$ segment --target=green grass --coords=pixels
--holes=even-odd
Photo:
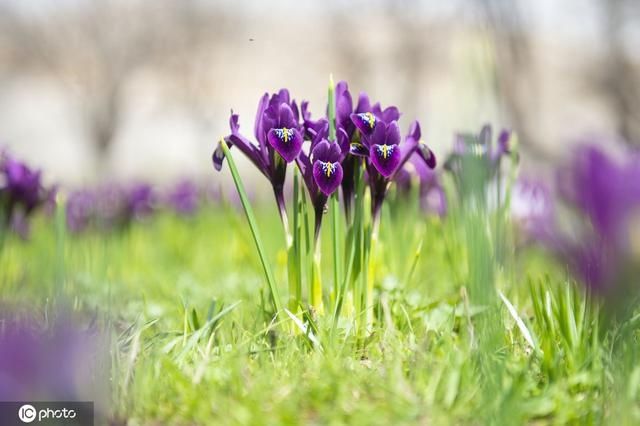
[[[443,221],[423,216],[410,207],[384,210],[380,239],[383,258],[376,273],[375,330],[364,339],[357,337],[347,320],[341,323],[339,336],[331,335],[331,315],[318,319],[317,337],[323,349],[279,323],[291,321],[283,314],[271,322],[269,292],[248,226],[241,211],[222,207],[206,210],[189,221],[164,213],[124,232],[75,236],[59,233],[46,219],[39,219],[27,244],[10,237],[0,259],[0,289],[3,303],[15,307],[13,311],[44,321],[63,303],[71,307],[82,324],[95,320],[111,335],[110,395],[106,399],[106,419],[136,425],[175,424],[375,424],[386,425],[419,424],[633,424],[637,409],[637,387],[629,392],[633,409],[627,409],[616,395],[621,379],[614,372],[608,337],[599,322],[597,309],[570,281],[565,270],[535,250],[513,251],[512,244],[502,265],[488,257],[492,280],[515,310],[510,312],[500,298],[486,306],[475,305],[477,288],[472,282],[479,264],[478,246],[469,254],[468,226],[458,218]],[[275,207],[256,205],[257,221],[281,295],[287,295],[287,255]],[[332,246],[325,243],[323,278],[332,280]],[[534,347],[524,338],[525,330],[530,333]]]

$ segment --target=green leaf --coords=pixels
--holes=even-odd
[[[281,311],[282,306],[276,282],[260,236],[256,220],[250,203],[240,176],[228,146],[225,141],[221,138],[220,143],[226,158],[239,196],[255,243],[269,288],[272,300],[276,311]]]

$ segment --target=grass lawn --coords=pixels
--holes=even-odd
[[[102,421],[117,424],[265,424],[567,424],[632,423],[638,407],[619,397],[618,375],[607,334],[602,331],[596,306],[571,282],[566,271],[534,248],[514,248],[519,235],[509,227],[500,256],[492,245],[474,238],[474,221],[451,213],[446,219],[428,217],[409,206],[383,212],[380,239],[382,256],[377,265],[373,328],[361,334],[354,328],[353,307],[347,300],[340,323],[333,327],[330,315],[314,315],[315,343],[282,312],[274,317],[257,254],[241,210],[218,205],[187,219],[165,212],[120,232],[68,235],[51,219],[38,219],[28,243],[10,236],[0,259],[0,287],[5,320],[9,315],[24,317],[44,325],[54,323],[62,309],[84,328],[93,327],[107,336],[98,368],[94,387],[78,398],[95,398]],[[259,227],[282,294],[287,294],[286,252],[276,210],[271,204],[256,208]],[[472,282],[487,269],[500,294],[485,304],[474,303],[470,293],[484,291]],[[327,243],[323,251],[323,277],[330,282],[332,253]],[[331,304],[330,284],[325,284],[325,302]]]

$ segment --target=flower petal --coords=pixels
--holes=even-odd
[[[436,156],[425,143],[419,143],[416,151],[421,159],[423,160],[430,169],[434,169],[437,164]]]
[[[349,153],[356,156],[364,157],[368,157],[369,155],[369,149],[363,144],[359,142],[352,142],[350,145]]]
[[[397,145],[400,143],[401,139],[400,129],[397,121],[393,121],[387,125],[386,132],[385,143],[389,145]]]
[[[314,179],[319,188],[325,195],[329,196],[339,187],[343,177],[343,170],[341,164],[338,162],[326,162],[318,160],[313,163],[313,173]]]
[[[335,90],[336,102],[336,121],[337,126],[346,126],[350,120],[350,116],[353,111],[353,107],[351,95],[348,89],[348,84],[344,81],[340,81],[336,86]]]
[[[400,165],[401,157],[400,147],[396,144],[375,144],[370,147],[370,154],[371,162],[378,172],[386,178],[388,178],[394,174]]]
[[[294,128],[288,128],[284,127],[282,128],[275,128],[270,130],[267,135],[268,142],[282,157],[288,163],[293,161],[297,157],[301,150],[303,142],[303,138],[298,130]]]
[[[266,129],[263,123],[263,117],[264,113],[268,106],[269,102],[269,97],[268,93],[265,93],[260,100],[257,109],[254,128],[254,132],[256,139],[261,145],[265,143],[265,135]],[[232,133],[236,133],[233,127],[233,123],[231,123]],[[232,122],[233,120],[233,113],[232,115]],[[237,124],[237,118],[236,121]]]
[[[361,113],[355,113],[350,116],[352,121],[360,131],[363,135],[367,136],[371,135],[374,131],[378,122],[378,120],[373,113],[369,112],[363,112]]]
[[[331,163],[340,161],[341,155],[341,151],[340,146],[336,143],[329,142],[326,140],[322,140],[316,144],[312,152],[312,157],[314,162],[317,161],[329,162]]]
[[[367,112],[371,111],[371,106],[369,98],[367,94],[363,92],[362,91],[359,95],[358,102],[355,111],[356,113],[360,113]]]
[[[217,146],[212,155],[212,160],[214,167],[216,171],[220,171],[222,169],[222,165],[225,157],[222,147],[221,143],[219,142]]]
[[[291,107],[285,103],[281,103],[278,108],[278,118],[277,127],[282,128],[297,128],[298,124],[295,118],[295,115]]]

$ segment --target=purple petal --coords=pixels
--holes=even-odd
[[[391,106],[382,111],[381,117],[384,122],[388,123],[399,120],[401,114],[400,113],[397,107],[393,106]]]
[[[352,142],[350,145],[349,153],[356,156],[364,157],[368,157],[369,155],[369,151],[368,147],[361,143],[357,142]]]
[[[369,112],[365,112],[361,113],[355,113],[350,116],[352,121],[360,131],[363,135],[367,136],[372,134],[376,127],[378,121],[373,113]]]
[[[291,102],[290,106],[293,113],[294,122],[296,123],[296,124],[300,122],[300,115],[297,104],[294,99],[294,101]]]
[[[380,174],[387,178],[388,178],[394,174],[400,165],[401,159],[401,154],[399,145],[395,144],[375,144],[370,147],[370,157],[373,165]]]
[[[294,128],[278,128],[272,129],[268,132],[267,137],[269,143],[285,160],[288,164],[291,162],[297,157],[301,150],[303,142],[303,138],[298,130]]]
[[[278,99],[279,99],[279,103],[284,103],[289,104],[290,102],[290,95],[288,89],[282,88],[277,95]]]
[[[346,82],[340,81],[336,86],[335,92],[336,96],[336,120],[338,125],[345,126],[348,121],[349,121],[351,113],[353,112],[353,107],[351,95],[348,89],[348,86]]]
[[[342,155],[346,155],[346,153],[348,153],[350,149],[350,142],[349,137],[346,131],[342,128],[338,128],[336,132],[336,136],[337,142],[340,147],[340,152],[341,150]]]
[[[511,152],[510,151],[510,145],[511,133],[510,131],[505,129],[506,130],[502,130],[498,138],[498,149],[500,154],[507,153]]]
[[[377,118],[387,124],[391,123],[393,121],[397,121],[400,117],[400,113],[397,107],[393,106],[389,107],[384,110],[383,111],[379,103],[376,103],[371,110]]]
[[[434,169],[436,167],[437,163],[435,154],[431,151],[427,145],[420,142],[416,150],[419,156],[430,169]]]
[[[386,133],[385,143],[389,145],[397,145],[400,143],[401,139],[400,129],[397,121],[393,121],[387,126]]]
[[[264,113],[268,106],[269,102],[269,96],[266,92],[259,101],[255,119],[254,132],[257,141],[262,144],[265,142],[265,134],[266,130],[263,124],[263,117]],[[238,130],[234,130],[232,125],[232,133]]]
[[[308,106],[309,102],[305,100],[304,99],[301,103],[301,108],[300,106],[301,112],[301,116],[304,121],[311,119],[311,114],[309,110],[308,112]]]
[[[222,147],[221,143],[219,142],[216,148],[213,153],[212,157],[212,161],[215,169],[217,171],[221,171],[223,162],[225,157]]]
[[[408,134],[406,138],[409,139],[414,139],[418,141],[420,141],[421,137],[421,128],[419,123],[416,119],[411,123]]]
[[[326,162],[318,160],[313,163],[313,173],[314,179],[319,188],[325,195],[329,196],[339,187],[343,177],[343,170],[341,164],[338,162]]]
[[[278,119],[276,127],[281,128],[297,128],[298,124],[295,118],[293,111],[289,105],[285,103],[279,104],[278,113]]]
[[[363,92],[362,91],[359,95],[358,103],[355,110],[356,113],[370,112],[371,111],[371,107],[369,98],[367,94]]]
[[[341,155],[341,151],[340,146],[336,143],[332,143],[325,140],[323,140],[317,143],[312,152],[312,157],[314,162],[318,161],[329,162],[331,163],[340,161]]]
[[[260,149],[254,144],[239,133],[239,119],[238,115],[232,113],[230,120],[230,127],[232,131],[232,134],[226,137],[225,140],[230,148],[235,145],[243,154],[249,158],[252,162],[262,173],[266,173],[266,169],[264,159],[264,155],[261,155]],[[221,170],[224,158],[224,153],[220,144],[218,144],[212,156],[212,159],[214,167],[217,171]]]

